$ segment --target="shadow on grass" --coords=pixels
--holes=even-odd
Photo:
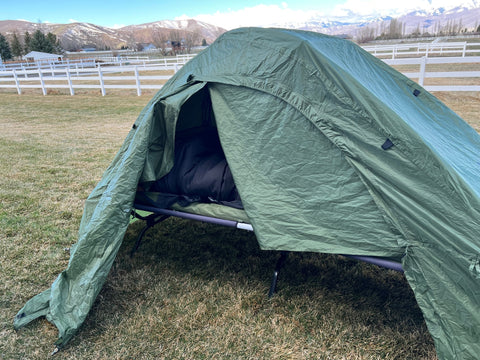
[[[238,328],[239,337],[249,338],[252,326],[265,333],[272,332],[270,323],[284,318],[286,329],[294,323],[294,337],[321,343],[319,347],[330,347],[342,354],[348,351],[372,353],[389,358],[423,358],[432,351],[433,345],[412,292],[402,274],[335,255],[304,253],[291,253],[280,273],[278,291],[271,300],[266,297],[279,252],[260,250],[253,233],[213,225],[178,219],[169,219],[147,232],[144,240],[134,257],[130,258],[130,251],[143,224],[135,223],[130,226],[109,277],[85,323],[84,328],[69,346],[75,348],[107,336],[113,332],[123,334],[125,342],[135,338],[137,333],[141,333],[146,343],[160,339],[184,339],[186,343],[198,341],[205,335],[202,329],[209,328],[213,322],[219,330],[246,322],[245,328]],[[212,340],[206,348],[219,346],[220,340]],[[206,309],[204,316],[198,316],[200,309]],[[399,352],[397,356],[391,356],[390,351]],[[288,343],[289,337],[278,341]],[[268,344],[269,339],[265,337],[261,340]],[[346,338],[353,345],[345,345]],[[170,349],[172,355],[179,349]],[[202,355],[211,350],[202,349]]]
[[[162,270],[168,269],[170,273],[175,273],[204,281],[214,280],[231,283],[235,288],[253,284],[263,289],[266,298],[275,265],[279,256],[279,252],[261,250],[253,233],[214,225],[178,219],[169,219],[163,223],[148,231],[142,244],[133,258],[129,258],[129,253],[143,224],[132,224],[128,230],[114,269],[118,271],[136,271],[157,272],[161,276]],[[280,273],[276,297],[289,298],[305,297],[306,298],[327,297],[346,304],[356,311],[364,311],[382,313],[386,315],[385,322],[397,328],[399,321],[406,321],[419,326],[423,324],[423,318],[412,292],[403,274],[376,266],[334,255],[311,253],[290,253]]]

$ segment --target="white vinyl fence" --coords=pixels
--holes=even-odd
[[[151,61],[145,58],[139,58],[121,59],[122,65],[111,65],[86,68],[72,67],[40,67],[34,70],[16,70],[0,71],[0,88],[14,89],[21,95],[23,89],[40,89],[45,96],[49,89],[68,89],[71,95],[75,94],[75,89],[99,89],[104,97],[108,89],[129,89],[136,90],[138,96],[142,95],[142,89],[160,89],[163,85],[191,56],[174,62],[165,60],[163,64],[158,64],[158,59]],[[409,58],[381,59],[386,63],[393,66],[411,65],[418,66],[418,72],[403,72],[408,78],[417,79],[419,84],[429,91],[480,91],[480,56],[460,56],[424,57]],[[468,64],[469,71],[427,71],[428,66],[432,64],[450,64],[454,67],[459,64]],[[426,79],[445,79],[446,77],[452,79],[450,84],[444,85],[424,85]],[[103,64],[111,64],[109,60],[118,61],[118,59],[103,59]],[[452,85],[461,82],[469,85]]]
[[[402,44],[380,45],[376,45],[362,46],[363,49],[378,57],[395,59],[401,57],[418,57],[423,56],[427,57],[438,56],[459,56],[463,57],[475,54],[480,54],[480,43],[454,42],[432,42],[428,43],[414,43]]]
[[[471,56],[467,57],[440,57],[430,58],[424,57],[420,58],[398,59],[384,59],[383,61],[390,65],[419,65],[419,72],[403,72],[404,75],[413,79],[418,79],[418,83],[428,91],[436,92],[437,91],[480,91],[480,56]],[[473,71],[445,71],[441,72],[435,71],[426,71],[428,64],[472,64],[477,69]],[[457,79],[473,79],[479,85],[424,85],[424,83],[426,78],[431,78],[440,79],[444,78]]]
[[[82,69],[70,69],[70,68],[51,70],[44,69],[12,71],[7,75],[0,73],[0,88],[13,88],[17,90],[18,94],[22,94],[22,89],[41,89],[43,95],[47,95],[47,89],[69,89],[71,95],[75,95],[75,89],[99,89],[104,97],[107,89],[135,89],[140,97],[143,89],[160,89],[163,83],[171,77],[175,71],[161,66],[142,68],[136,65],[134,66],[120,66],[102,67]],[[170,70],[170,74],[162,74]]]

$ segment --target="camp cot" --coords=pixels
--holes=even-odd
[[[177,72],[143,109],[116,156],[86,201],[77,243],[72,247],[69,265],[48,289],[29,300],[13,320],[16,329],[43,315],[59,329],[58,347],[64,346],[73,336],[86,317],[110,270],[135,207],[149,206],[238,222],[232,212],[241,213],[252,227],[261,249],[271,250],[332,253],[383,259],[400,264],[422,311],[440,359],[476,359],[480,351],[480,216],[480,136],[457,115],[424,89],[350,41],[311,32],[282,29],[240,28],[226,33]],[[202,152],[209,154],[205,172],[227,174],[218,182],[192,177],[191,182],[177,183],[175,174],[188,174],[180,162],[183,158],[202,159]],[[191,146],[193,141],[211,136],[213,149]],[[202,183],[213,192],[203,194]]]

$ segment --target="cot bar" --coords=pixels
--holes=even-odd
[[[213,224],[236,228],[246,230],[253,231],[252,225],[230,220],[217,218],[201,215],[189,213],[173,210],[167,209],[163,209],[141,204],[135,204],[134,207],[138,210],[142,210],[152,212],[152,213],[178,217],[191,220],[195,220]]]
[[[144,217],[135,212],[132,212],[132,215],[137,218],[146,221],[146,224],[139,234],[133,248],[132,249],[130,255],[131,259],[133,256],[138,249],[140,245],[144,235],[148,229],[165,220],[170,216],[166,215],[161,215],[151,214],[148,216]]]
[[[368,263],[394,270],[403,273],[404,271],[402,266],[401,263],[376,257],[365,256],[353,255],[343,255],[343,256],[351,258],[362,261]]]

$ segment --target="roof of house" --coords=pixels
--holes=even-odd
[[[46,53],[44,52],[32,51],[22,57],[25,59],[30,58],[36,59],[34,60],[49,59],[53,58],[58,59],[59,57],[63,57],[63,55],[57,54]]]

